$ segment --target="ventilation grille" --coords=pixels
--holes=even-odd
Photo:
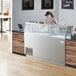
[[[33,56],[33,48],[26,47],[26,55],[30,55]]]

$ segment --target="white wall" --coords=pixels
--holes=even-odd
[[[22,10],[22,0],[13,0],[13,23],[12,21],[13,25],[13,29],[18,29],[17,23],[18,24],[23,24],[23,26],[25,26],[25,22],[28,21],[34,21],[38,22],[43,21],[45,20],[45,16],[44,16],[46,12],[47,11],[49,10],[41,10],[41,0],[34,0],[34,10]],[[63,0],[54,0],[54,9],[49,9],[50,12],[51,10],[54,14],[57,20],[61,23],[62,22],[68,25],[76,25],[76,7],[75,3],[76,5],[76,0],[74,0],[74,9],[62,9],[61,6],[61,1]]]
[[[34,0],[34,10],[22,10],[22,0],[13,0],[13,17],[12,15],[13,19],[13,29],[18,29],[18,28],[17,24],[23,24],[25,27],[25,22],[28,21],[38,21],[36,22],[44,21],[45,20],[45,16],[44,16],[46,12],[47,11],[48,11],[49,10],[42,10],[41,9],[41,0]],[[59,1],[58,0],[54,0],[54,9],[49,9],[50,12],[51,11],[52,11],[57,19],[58,21],[58,15]]]
[[[63,22],[68,25],[76,25],[76,0],[74,0],[74,9],[61,9],[61,0],[59,0],[60,4],[59,2],[59,22]]]

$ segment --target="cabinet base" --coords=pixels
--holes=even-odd
[[[74,68],[76,68],[76,66],[68,64],[64,64],[67,66]]]
[[[26,54],[22,53],[15,52],[13,51],[12,53],[24,56],[26,56]]]

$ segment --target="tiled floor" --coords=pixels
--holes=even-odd
[[[11,44],[11,35],[8,31],[7,33],[0,34],[0,76],[76,76],[76,69],[65,67],[57,65],[46,63],[48,62],[44,62],[37,60],[25,57],[26,56],[22,56],[14,54],[11,53],[11,46],[10,48]]]

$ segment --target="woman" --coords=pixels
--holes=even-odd
[[[47,11],[45,15],[46,17],[45,23],[48,24],[52,24],[53,25],[58,23],[56,21],[53,14],[51,13],[53,12]]]

